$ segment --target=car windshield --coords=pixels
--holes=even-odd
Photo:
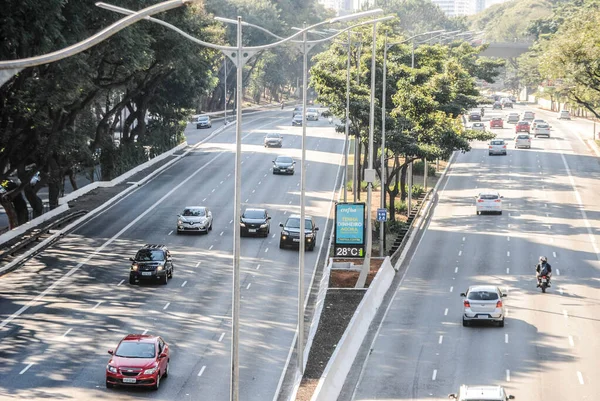
[[[485,200],[494,200],[498,199],[498,195],[492,194],[483,194],[479,195],[479,198]]]
[[[120,357],[133,358],[155,358],[155,343],[135,342],[122,342],[119,346],[114,355]]]
[[[209,117],[207,116],[200,116],[202,117],[198,117],[198,121],[208,121],[209,119]]]
[[[264,210],[260,210],[252,209],[250,210],[246,210],[244,214],[245,219],[246,218],[255,219],[264,219],[265,217],[265,212]]]
[[[491,141],[491,145],[504,145],[504,141],[502,140],[493,140],[495,141]]]
[[[196,209],[185,209],[182,215],[185,216],[204,217],[205,215],[205,210],[203,209],[198,208]]]
[[[164,253],[162,250],[152,249],[143,249],[138,251],[136,256],[135,259],[137,261],[164,261]]]
[[[276,158],[276,162],[281,163],[292,163],[293,161],[294,160],[290,157],[281,157],[281,156]]]
[[[289,228],[299,228],[300,226],[300,219],[298,218],[289,218],[286,223],[285,226]],[[312,229],[312,221],[309,219],[305,219],[305,229]]]
[[[313,108],[314,109],[308,109],[307,112],[316,113],[317,111],[317,110]]]
[[[538,123],[536,126],[536,128],[548,128],[548,126],[549,125],[545,124]]]
[[[527,139],[530,137],[527,135],[520,135],[516,138],[521,139]]]
[[[467,297],[469,300],[473,300],[488,301],[498,300],[499,296],[496,292],[480,291],[473,291],[469,292]]]
[[[496,118],[492,118],[492,121],[502,121],[502,118],[494,117]]]
[[[279,134],[273,133],[269,133],[268,135],[267,133],[267,138],[279,138]]]

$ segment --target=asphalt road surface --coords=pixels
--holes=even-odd
[[[558,121],[555,114],[516,105],[515,111],[534,110],[537,118],[545,118],[553,126],[551,138],[532,138],[532,149],[513,149],[514,124],[506,124],[504,129],[493,130],[509,141],[508,156],[488,156],[487,143],[475,143],[471,152],[459,155],[440,187],[439,201],[429,225],[414,254],[408,271],[391,304],[373,344],[373,349],[364,366],[353,396],[353,400],[443,400],[450,393],[456,393],[461,384],[502,385],[519,400],[535,401],[598,400],[600,396],[600,383],[597,379],[597,368],[600,357],[599,257],[600,209],[598,202],[600,169],[599,158],[576,133],[591,133],[593,128],[580,121]],[[488,283],[498,286],[509,295],[504,301],[508,309],[505,327],[481,326],[461,327],[462,299],[459,294],[471,285]],[[504,214],[476,216],[473,197],[481,190],[498,190],[504,197]],[[534,267],[540,255],[547,255],[554,269],[553,285],[545,295],[535,286]],[[510,112],[487,109],[484,120]]]
[[[233,231],[239,227],[233,219],[235,127],[232,126],[87,223],[18,270],[0,278],[0,399],[121,400],[147,399],[174,400],[229,400]],[[241,249],[242,289],[240,351],[240,387],[242,399],[260,401],[273,399],[294,339],[297,318],[298,250],[279,250],[279,225],[291,213],[299,213],[301,127],[291,127],[291,108],[243,117],[242,207],[266,207],[272,217],[269,237],[265,238],[242,238]],[[343,135],[337,134],[325,119],[309,123],[307,142],[307,214],[313,214],[320,229],[316,250],[306,253],[305,284],[308,289],[322,247],[326,248],[325,227],[339,178],[343,149]],[[105,369],[110,350],[128,333],[145,333],[162,335],[171,347],[170,372],[158,391],[105,388]],[[139,247],[147,243],[164,243],[171,249],[175,268],[173,279],[166,285],[128,285],[129,260]],[[187,205],[206,205],[213,210],[214,228],[208,235],[176,235],[176,215]],[[279,154],[292,155],[297,161],[297,170],[294,176],[271,175],[272,160]],[[283,149],[263,148],[263,136],[270,131],[282,132],[284,139]]]

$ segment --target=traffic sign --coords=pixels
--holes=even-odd
[[[387,210],[384,208],[378,208],[377,211],[377,221],[386,221],[387,219]]]

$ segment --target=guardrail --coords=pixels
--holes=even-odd
[[[408,240],[411,236],[414,230],[414,223],[417,219],[416,218],[421,212],[423,207],[427,202],[428,197],[433,193],[433,189],[429,189],[425,194],[425,196],[421,199],[418,207],[417,208],[413,218],[408,229],[404,234],[400,244],[394,252],[389,256],[394,266],[406,246]]]

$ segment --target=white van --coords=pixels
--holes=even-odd
[[[482,400],[491,401],[506,401],[514,399],[515,397],[511,395],[507,395],[502,386],[472,386],[462,385],[459,390],[459,394],[449,394],[448,398],[460,401],[484,401]]]
[[[564,119],[569,120],[571,119],[570,112],[567,110],[560,110],[557,117],[559,119]]]

